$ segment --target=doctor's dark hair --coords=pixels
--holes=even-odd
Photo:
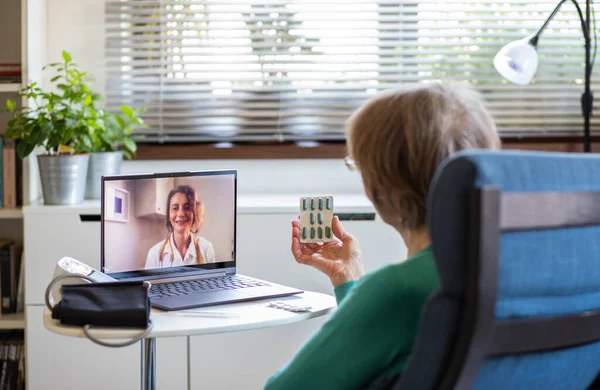
[[[173,227],[170,221],[170,203],[173,196],[178,193],[184,194],[186,196],[188,203],[192,205],[193,221],[190,228],[191,232],[195,234],[198,233],[203,223],[204,213],[204,205],[198,198],[195,190],[190,185],[180,185],[170,191],[167,198],[166,211],[166,227],[169,232],[173,232]]]

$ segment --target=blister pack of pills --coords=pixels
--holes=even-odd
[[[334,237],[332,229],[333,209],[333,196],[323,196],[321,197],[302,197],[300,200],[300,242],[305,243],[320,243],[333,241]]]
[[[312,306],[308,305],[294,305],[287,303],[283,301],[272,301],[267,304],[268,307],[294,312],[307,312],[311,310]]]

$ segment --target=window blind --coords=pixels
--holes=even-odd
[[[583,90],[585,50],[581,26],[574,6],[568,1],[543,32],[538,44],[540,59],[537,73],[531,85],[517,86],[503,80],[493,67],[492,58],[503,45],[537,31],[556,4],[557,0],[517,1],[343,0],[203,0],[123,0],[106,2],[107,107],[116,111],[121,104],[148,107],[144,117],[150,128],[136,131],[147,142],[303,140],[343,140],[345,121],[355,108],[377,92],[411,83],[438,81],[469,82],[484,94],[501,134],[506,136],[551,135],[581,135],[584,129],[579,96]],[[598,126],[592,117],[592,134],[598,134]],[[593,74],[592,91],[598,79]]]

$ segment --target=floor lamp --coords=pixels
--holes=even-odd
[[[566,0],[561,0],[544,23],[535,34],[520,40],[512,42],[503,47],[495,56],[493,62],[495,68],[506,79],[516,84],[523,85],[529,84],[536,71],[538,63],[537,42],[542,32]],[[582,113],[584,117],[584,152],[590,152],[590,118],[593,106],[593,95],[590,89],[590,82],[592,65],[590,52],[591,48],[590,29],[590,18],[591,0],[586,0],[585,20],[580,7],[576,0],[571,0],[577,10],[580,20],[585,40],[585,74],[584,89],[581,98]]]

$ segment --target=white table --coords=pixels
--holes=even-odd
[[[301,294],[287,297],[236,303],[193,309],[176,312],[166,312],[153,309],[150,318],[154,325],[152,330],[146,338],[142,340],[141,357],[142,362],[141,379],[141,389],[146,390],[155,390],[156,384],[156,337],[188,336],[239,331],[282,325],[306,320],[328,314],[336,305],[336,301],[333,296],[320,293],[306,291]],[[85,337],[82,327],[62,325],[58,320],[53,319],[49,310],[45,308],[44,317],[44,327],[54,333],[72,337]],[[139,334],[139,330],[98,328],[94,328],[90,333],[98,339],[129,339]],[[312,306],[309,312],[294,312],[268,307],[269,302],[279,300],[294,305]],[[180,315],[191,311],[200,312],[194,316]],[[219,313],[228,317],[216,317]],[[202,312],[211,316],[202,316]]]

